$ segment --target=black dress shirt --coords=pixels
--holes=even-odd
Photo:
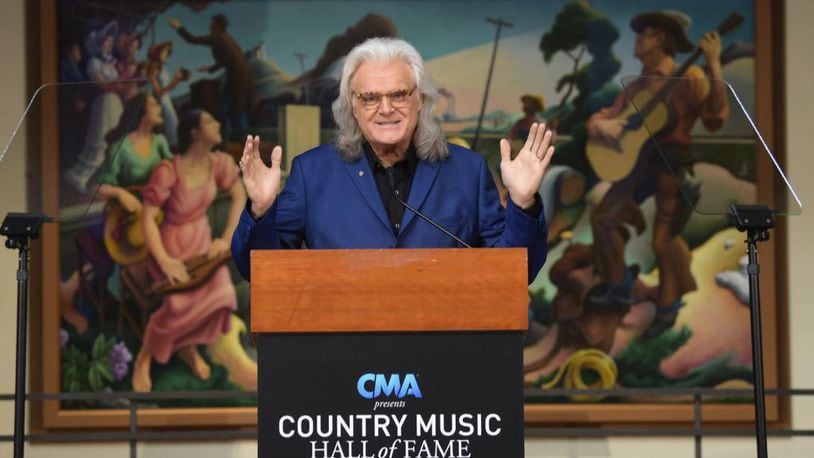
[[[364,150],[383,203],[389,218],[390,224],[394,234],[398,235],[405,208],[396,198],[396,196],[406,202],[408,198],[412,182],[418,164],[418,160],[415,149],[411,146],[405,159],[396,163],[390,167],[384,167],[370,146],[365,142]]]

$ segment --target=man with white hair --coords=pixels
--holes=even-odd
[[[441,127],[432,114],[438,94],[425,70],[421,56],[411,45],[401,39],[373,38],[357,46],[347,56],[340,85],[340,93],[332,108],[339,132],[336,143],[318,147],[294,158],[284,190],[280,191],[282,149],[278,145],[272,151],[270,168],[261,161],[259,152],[260,138],[249,134],[240,163],[249,200],[232,239],[232,255],[243,277],[250,278],[249,253],[251,249],[299,248],[304,244],[312,249],[455,247],[461,244],[405,208],[403,200],[471,246],[490,247],[527,247],[531,282],[547,258],[546,229],[538,188],[553,154],[552,133],[543,124],[532,124],[526,143],[513,160],[507,139],[501,140],[501,174],[510,198],[506,210],[501,209],[494,182],[482,155],[446,142]]]

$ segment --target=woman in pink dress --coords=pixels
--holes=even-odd
[[[190,278],[183,261],[204,254],[211,260],[229,250],[230,241],[246,198],[244,188],[238,176],[238,169],[232,157],[222,152],[212,152],[213,148],[222,141],[219,124],[207,111],[193,110],[184,115],[179,125],[179,153],[171,160],[162,161],[153,171],[150,180],[143,190],[144,206],[142,216],[147,244],[152,258],[151,272],[155,281],[184,282]],[[153,359],[164,365],[175,352],[190,367],[194,375],[203,380],[210,378],[211,369],[198,350],[196,346],[215,343],[220,336],[229,331],[231,314],[237,307],[236,293],[227,267],[223,264],[201,286],[164,296],[162,305],[150,316],[141,349],[135,361],[132,381],[133,391],[148,392],[153,388],[150,370]],[[221,237],[213,239],[206,211],[216,197],[218,190],[227,190],[232,198],[227,224]],[[165,213],[160,229],[154,220],[159,210]]]

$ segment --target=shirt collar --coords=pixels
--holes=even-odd
[[[385,169],[378,157],[372,149],[372,148],[366,140],[363,144],[363,149],[371,169],[374,173]],[[415,170],[418,162],[417,154],[412,144],[408,149],[406,158],[394,164],[394,167],[402,167],[407,166],[411,170]]]

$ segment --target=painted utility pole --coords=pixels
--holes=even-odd
[[[294,56],[299,60],[301,71],[301,75],[305,74],[304,60],[306,56],[304,53],[296,52],[295,51]],[[308,80],[303,82],[303,88],[304,104],[307,105],[309,104]]]
[[[503,27],[513,28],[513,24],[500,19],[490,18],[486,18],[486,21],[495,25],[496,27],[496,32],[492,54],[481,108],[476,128],[475,136],[472,145],[472,150],[477,150],[481,128],[485,112],[492,76],[501,31]]]

